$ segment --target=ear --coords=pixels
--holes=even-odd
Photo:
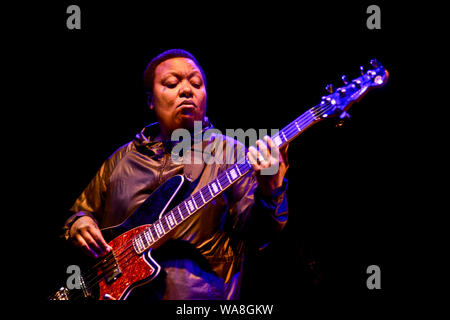
[[[154,107],[152,98],[152,94],[148,93],[146,96],[146,100],[148,107],[149,105],[150,110],[154,110]]]

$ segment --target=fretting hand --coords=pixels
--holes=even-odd
[[[288,144],[279,149],[269,136],[265,136],[264,139],[265,143],[259,139],[256,143],[259,150],[252,146],[249,149],[247,156],[254,170],[256,171],[257,175],[258,184],[263,195],[269,197],[273,195],[277,188],[282,187],[283,179],[289,166],[288,163],[287,154]]]

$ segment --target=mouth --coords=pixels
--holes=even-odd
[[[192,108],[196,108],[196,107],[195,103],[191,100],[186,100],[182,102],[176,107],[178,108],[183,107]]]

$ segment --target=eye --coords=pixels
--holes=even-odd
[[[198,89],[201,87],[202,83],[201,79],[196,78],[192,78],[191,81],[191,85]]]
[[[169,80],[165,82],[164,85],[169,88],[175,88],[177,86],[178,82],[177,80]]]
[[[161,84],[166,87],[169,88],[174,88],[178,85],[179,81],[179,80],[176,76],[172,75],[170,75],[163,77],[161,80]]]

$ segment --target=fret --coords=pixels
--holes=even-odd
[[[149,229],[147,228],[148,229],[144,230],[144,234],[147,239],[149,243],[153,243],[154,241],[154,240]]]
[[[183,210],[182,212],[181,209],[181,205],[184,203],[181,203],[178,207],[178,211],[180,214],[181,219],[184,220]]]
[[[146,235],[145,231],[141,233],[143,238],[143,240],[145,243],[145,247],[148,248],[152,243],[152,241],[148,239],[148,237]]]
[[[153,242],[151,238],[151,237],[148,236],[146,230],[145,230],[141,233],[145,239],[146,242],[150,244]]]
[[[209,185],[207,185],[202,188],[203,192],[201,193],[204,194],[204,198],[206,201],[207,202],[211,200],[213,198],[211,192],[209,188]],[[207,191],[209,192],[206,192]]]
[[[282,143],[281,137],[278,135],[277,135],[272,138],[272,139],[277,147],[279,147]]]
[[[231,180],[233,181],[237,179],[238,177],[238,175],[235,169],[236,168],[232,168],[229,172],[230,172]]]
[[[178,213],[180,214],[181,220],[184,220],[183,210],[187,210],[185,209],[181,210],[181,208],[184,208],[183,203],[183,202],[177,207],[178,209]]]
[[[230,178],[229,180],[227,173],[227,172],[226,170],[224,175],[223,173],[221,179],[220,177],[221,184],[224,190],[225,189],[231,184]]]
[[[145,232],[142,232],[141,235],[142,240],[146,249],[147,248],[150,246],[151,242],[149,241],[148,240],[146,236],[145,237]]]
[[[185,200],[184,202],[183,202],[186,208],[188,214],[187,215],[191,214],[190,213],[188,205]],[[183,218],[185,218],[184,215]]]
[[[316,116],[314,110],[313,112],[312,108],[308,110],[310,114],[309,115],[313,121],[318,120],[319,120]]]
[[[224,190],[223,189],[220,182],[218,178],[216,179],[218,186],[219,184],[220,190]]]
[[[138,245],[139,249],[143,251],[147,247],[146,240],[144,243],[144,238],[142,237],[142,233],[139,234],[135,237],[139,239],[135,239],[138,241]]]
[[[139,249],[141,252],[145,250],[145,248],[146,248],[142,238],[140,233],[137,238],[138,238],[137,240],[137,244]]]
[[[230,184],[231,184],[232,181],[229,176],[226,170],[225,172],[226,176]]]
[[[137,235],[137,236],[133,238],[133,245],[136,252],[140,253],[144,251],[145,249],[144,245],[141,238],[140,239],[140,235]]]
[[[239,176],[242,176],[242,174],[240,170],[239,171],[239,166],[237,165],[235,166],[239,174]]]
[[[294,121],[295,124],[299,132],[303,131],[302,130],[298,124],[297,121]]]
[[[164,216],[161,220],[160,218],[162,228],[163,228],[164,233],[168,233],[166,232],[170,231],[170,228],[167,221],[166,217]]]
[[[297,127],[297,126],[296,122],[294,122],[290,124],[285,128],[283,130],[284,136],[286,140],[287,141],[289,141],[291,139],[292,139],[298,134],[299,130]]]
[[[284,131],[279,131],[282,133],[283,137],[285,140],[286,141],[288,141],[288,139],[287,139],[285,134]]]
[[[211,198],[211,200],[214,196],[213,192],[212,192],[209,184],[207,185]]]
[[[214,181],[213,183],[212,181],[211,186],[213,192],[212,195],[214,198],[214,195],[218,193],[219,191],[219,190],[216,183]],[[211,188],[210,191],[211,193]]]
[[[160,221],[156,221],[158,222],[154,223],[155,228],[159,238],[161,238],[164,234],[164,232],[161,225],[160,226]]]
[[[187,209],[187,207],[185,206],[187,206],[186,202],[182,202],[184,203],[184,206],[180,207],[181,213],[182,211],[183,220],[189,217],[190,213],[189,209]]]
[[[239,171],[243,174],[247,173],[248,170],[250,170],[251,166],[248,161],[248,159],[246,159],[245,163],[238,166],[240,167]]]
[[[205,199],[202,194],[201,189],[197,192],[200,194],[200,195],[202,199],[204,205],[206,203]]]
[[[152,236],[155,241],[159,239],[159,237],[155,229],[154,225],[151,225],[149,228],[150,231]]]
[[[183,219],[183,217],[181,213],[180,206],[177,206],[178,214],[177,216],[174,216],[176,221],[178,222],[176,223],[180,223]]]
[[[172,228],[173,228],[175,224],[175,220],[173,219],[175,219],[173,215],[173,214],[172,210],[167,216],[168,221],[169,223],[169,227]]]
[[[195,203],[195,202],[192,196],[191,199],[187,201],[189,206],[190,212],[191,214],[194,210],[195,212],[196,206],[194,205]]]
[[[200,205],[196,202],[199,202],[203,199],[200,197],[198,197],[198,193],[200,192],[196,192],[192,197],[194,205],[195,205],[196,209],[199,209],[204,203],[205,202],[200,203]]]

